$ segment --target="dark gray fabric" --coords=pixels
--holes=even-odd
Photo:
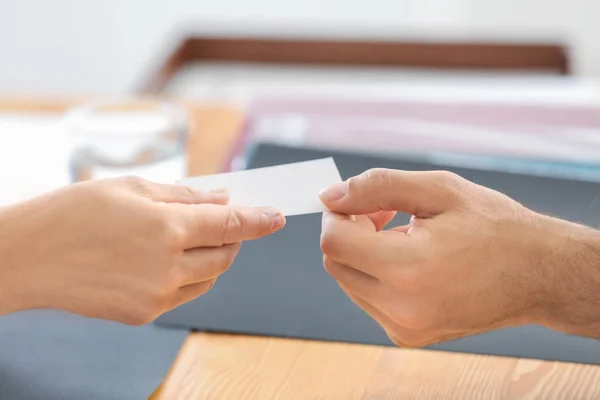
[[[230,270],[220,278],[213,290],[201,299],[180,307],[159,319],[159,323],[174,326],[194,328],[200,330],[387,345],[391,344],[380,327],[348,299],[323,269],[319,245],[320,227],[320,215],[290,217],[285,229],[270,237],[244,244],[238,258]],[[259,145],[250,158],[249,168],[253,168],[318,158],[333,155],[344,178],[358,174],[372,167],[382,167],[410,170],[450,169],[473,181],[496,189],[509,195],[539,211],[597,226],[600,219],[600,184],[460,168],[453,168],[398,159],[386,159],[377,157],[265,145]],[[494,332],[434,346],[435,349],[600,364],[600,342],[566,335],[535,326],[528,326]],[[395,222],[402,223],[408,222],[408,216],[400,215]]]
[[[105,321],[90,319],[56,311],[31,311],[0,317],[0,399],[21,400],[32,400],[36,399],[53,400],[89,399],[98,400],[136,400],[148,398],[161,383],[172,364],[188,332],[184,330],[171,330],[152,325],[140,327],[130,327]]]

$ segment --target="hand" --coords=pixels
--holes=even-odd
[[[526,208],[504,195],[446,172],[410,172],[374,169],[321,193],[322,200],[333,213],[324,214],[321,243],[326,269],[348,295],[380,324],[396,344],[409,347],[419,347],[503,327],[535,323],[566,331],[599,336],[600,330],[586,329],[585,324],[598,326],[600,305],[596,295],[600,289],[597,254],[600,246],[597,233],[588,228],[540,215]],[[392,219],[396,210],[414,215],[409,225],[382,231]]]
[[[133,325],[145,324],[167,311],[199,296],[211,289],[219,275],[226,271],[238,252],[242,241],[256,239],[280,229],[286,223],[284,218],[277,210],[227,206],[227,193],[200,193],[184,187],[156,184],[133,177],[78,183],[36,199],[0,211],[0,301],[0,313],[36,308],[57,308],[86,316],[117,321]]]

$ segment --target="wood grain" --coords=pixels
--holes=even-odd
[[[390,399],[415,400],[459,399],[463,400],[500,399],[518,399],[581,400],[600,399],[600,367],[574,364],[443,352],[271,338],[194,333],[189,335],[164,383],[152,396],[152,400],[203,399],[237,399],[330,400],[342,399],[386,400]],[[189,104],[194,129],[190,139],[190,171],[195,174],[213,172],[219,168],[225,158],[225,151],[234,139],[242,121],[242,114],[236,108]],[[0,110],[43,111],[62,111],[68,104],[0,101]]]
[[[171,375],[155,398],[167,399],[360,399],[378,363],[382,352],[382,348],[333,343],[307,342],[298,340],[205,334],[197,333],[189,338]]]
[[[485,399],[546,399],[553,400],[600,399],[600,367],[593,366],[454,353],[296,340],[194,333],[190,335],[171,373],[152,399],[290,399],[362,399],[366,400],[417,399],[421,400],[448,399],[476,400]]]

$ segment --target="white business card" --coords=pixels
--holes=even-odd
[[[198,190],[207,191],[219,189],[228,189],[230,196],[230,204],[245,206],[270,206],[279,209],[284,215],[289,216],[325,212],[326,208],[319,199],[319,191],[343,180],[333,158],[326,158],[317,160],[219,174],[186,178],[177,182],[177,184],[191,187]]]

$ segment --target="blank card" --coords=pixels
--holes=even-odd
[[[319,192],[330,185],[341,182],[341,176],[333,158],[326,158],[262,168],[189,178],[178,181],[177,184],[188,186],[198,190],[207,191],[219,189],[228,189],[230,196],[230,204],[245,206],[271,206],[277,208],[286,216],[317,213],[327,211],[319,199]]]

